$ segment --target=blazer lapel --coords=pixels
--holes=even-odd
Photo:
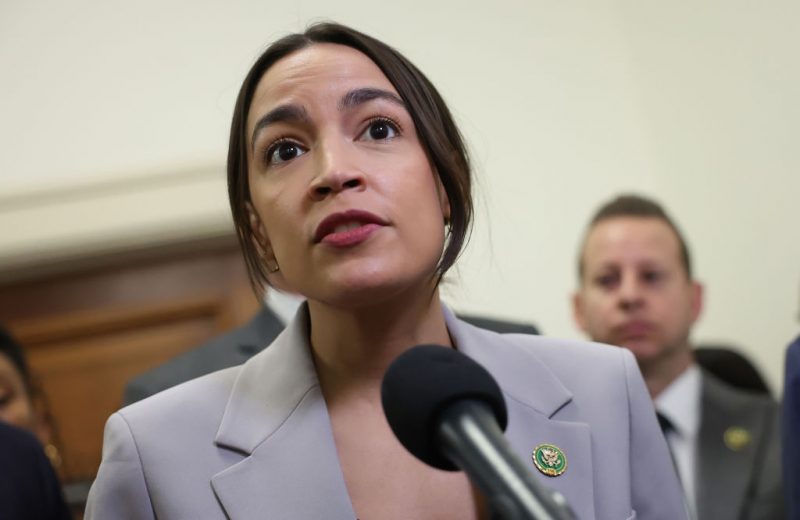
[[[504,394],[508,410],[509,422],[505,434],[515,452],[542,484],[561,493],[567,500],[578,518],[594,518],[593,473],[590,429],[586,423],[570,420],[575,411],[571,405],[572,395],[555,374],[529,350],[513,347],[513,336],[505,337],[506,341],[499,342],[497,334],[474,327],[459,320],[445,307],[445,316],[451,336],[458,350],[476,360],[495,376]],[[541,444],[553,444],[562,450],[567,460],[567,468],[561,476],[549,477],[537,470],[532,459],[535,448]]]
[[[309,347],[307,310],[303,305],[291,326],[280,335],[272,346],[254,357],[243,366],[234,386],[215,441],[218,445],[243,454],[243,460],[212,477],[211,484],[222,507],[231,520],[254,518],[326,518],[351,520],[355,517],[340,467],[325,403],[320,390]]]
[[[284,329],[284,325],[273,311],[268,306],[264,305],[245,327],[242,328],[237,336],[237,348],[231,353],[237,357],[236,365],[244,363],[271,343]]]

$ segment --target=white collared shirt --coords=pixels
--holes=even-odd
[[[692,518],[697,518],[696,491],[695,487],[697,470],[698,438],[701,410],[701,375],[700,370],[696,365],[692,364],[655,398],[655,407],[658,412],[669,420],[673,428],[665,435],[673,456]]]
[[[281,322],[285,325],[291,322],[295,315],[299,307],[305,299],[301,296],[290,293],[285,293],[271,287],[266,290],[264,302],[271,311],[275,313]]]

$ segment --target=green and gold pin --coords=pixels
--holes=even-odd
[[[735,452],[741,451],[743,449],[751,442],[751,435],[745,428],[737,426],[727,428],[723,435],[723,439],[726,446],[731,450]]]
[[[532,458],[535,465],[538,470],[547,476],[556,477],[561,475],[567,470],[567,460],[563,450],[552,444],[540,444],[534,450],[532,454]]]

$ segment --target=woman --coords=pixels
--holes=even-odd
[[[59,461],[58,452],[53,445],[48,443],[50,437],[46,422],[41,416],[41,410],[37,409],[33,381],[21,345],[4,329],[0,326],[0,519],[33,518],[45,520],[54,519],[65,520],[70,518],[70,512],[64,499],[54,467]],[[43,449],[42,444],[46,444],[47,448]]]
[[[0,326],[0,421],[28,430],[35,434],[45,447],[47,454],[54,466],[58,467],[60,463],[60,457],[56,448],[51,442],[52,434],[47,416],[45,403],[43,394],[37,390],[34,380],[31,374],[21,345],[8,331]]]
[[[228,162],[229,191],[235,223],[253,280],[303,294],[308,300],[278,340],[245,364],[186,383],[115,413],[107,423],[103,462],[89,499],[88,518],[215,518],[368,519],[483,518],[487,511],[464,474],[443,472],[426,466],[405,451],[390,431],[381,409],[379,389],[384,370],[397,355],[416,344],[436,343],[456,348],[483,364],[498,380],[508,402],[510,419],[507,437],[520,456],[529,460],[537,444],[557,444],[570,464],[558,477],[538,476],[566,496],[579,518],[634,518],[681,518],[683,513],[678,486],[647,395],[632,357],[621,350],[517,335],[502,336],[461,323],[439,300],[438,282],[457,257],[467,235],[472,214],[468,160],[461,137],[441,97],[424,76],[400,54],[377,40],[337,24],[320,24],[274,43],[258,60],[243,83],[234,112]]]

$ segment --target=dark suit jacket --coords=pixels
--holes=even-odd
[[[273,341],[283,329],[284,325],[268,307],[262,307],[260,311],[246,324],[219,336],[206,343],[187,352],[132,379],[126,386],[123,401],[127,405],[184,382],[218,370],[242,364]]]
[[[132,379],[127,385],[124,393],[123,402],[127,405],[184,382],[218,370],[242,364],[272,342],[283,329],[284,325],[268,307],[263,308],[246,324],[216,338]],[[485,318],[476,316],[463,316],[462,319],[479,327],[502,333],[519,333],[538,334],[537,329],[530,325]]]
[[[785,372],[785,384],[783,398],[783,460],[784,486],[788,517],[792,520],[800,520],[800,336],[787,348]]]
[[[763,395],[741,390],[728,385],[707,372],[703,371],[702,384],[701,421],[698,446],[699,468],[697,482],[698,520],[771,520],[784,518],[784,507],[781,488],[779,416],[777,402]],[[742,432],[749,434],[749,442],[730,442],[730,433],[738,430],[740,440],[744,438]],[[729,436],[729,441],[724,440],[727,432]]]
[[[37,439],[28,432],[0,422],[0,519],[69,520],[70,514],[64,500],[58,480],[52,467]]]

